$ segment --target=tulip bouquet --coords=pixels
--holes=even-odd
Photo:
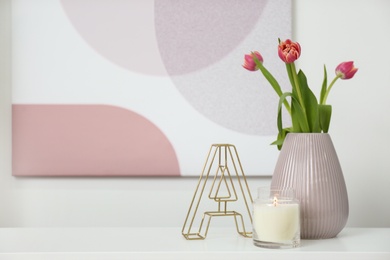
[[[358,69],[354,67],[353,61],[343,62],[336,67],[335,71],[336,75],[328,86],[326,66],[324,66],[324,76],[319,101],[308,86],[306,77],[302,70],[297,71],[294,63],[300,56],[301,52],[301,48],[298,42],[293,42],[288,39],[284,41],[279,41],[278,50],[278,54],[282,61],[285,62],[288,75],[292,88],[291,92],[283,92],[278,82],[267,69],[263,66],[263,58],[259,52],[254,51],[249,54],[245,55],[244,68],[250,71],[255,71],[260,70],[271,85],[279,97],[278,113],[277,120],[278,133],[277,140],[271,144],[278,145],[278,149],[281,149],[285,138],[288,133],[328,133],[332,111],[332,106],[326,103],[327,98],[333,86],[338,79],[348,79],[352,78]],[[282,109],[283,105],[291,117],[293,126],[284,128],[282,122]]]

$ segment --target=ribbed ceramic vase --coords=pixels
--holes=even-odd
[[[348,197],[344,178],[340,164],[332,141],[329,134],[321,133],[289,133],[286,137],[282,148],[279,155],[272,179],[271,186],[275,188],[291,187],[295,189],[296,197],[300,202],[301,234],[301,239],[323,239],[335,237],[345,226],[348,218],[349,210]]]

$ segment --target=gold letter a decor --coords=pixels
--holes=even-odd
[[[245,223],[250,225],[249,229],[251,230],[252,217],[249,207],[253,200],[241,164],[237,151],[234,145],[228,144],[213,144],[210,149],[201,175],[188,211],[182,230],[182,235],[189,240],[198,240],[206,238],[212,217],[234,217],[237,232],[244,237],[251,237],[252,233],[245,228]],[[243,214],[239,213],[237,209],[244,210]]]

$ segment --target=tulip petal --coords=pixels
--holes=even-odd
[[[246,69],[250,71],[255,71],[259,69],[256,64],[255,60],[253,59],[256,59],[262,63],[263,61],[263,59],[260,53],[256,51],[254,51],[250,53],[252,54],[246,54],[244,57],[244,63],[242,66]]]
[[[358,69],[354,67],[353,61],[349,61],[347,62],[343,62],[338,65],[335,70],[337,76],[338,76],[342,79],[349,79],[353,77],[357,71]]]
[[[278,54],[281,59],[286,63],[291,63],[298,59],[300,57],[301,49],[301,48],[298,42],[293,42],[289,39],[286,40],[281,42],[280,42],[278,46]]]

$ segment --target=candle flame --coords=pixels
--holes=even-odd
[[[276,207],[278,203],[278,200],[276,196],[275,196],[273,201],[273,205]]]

